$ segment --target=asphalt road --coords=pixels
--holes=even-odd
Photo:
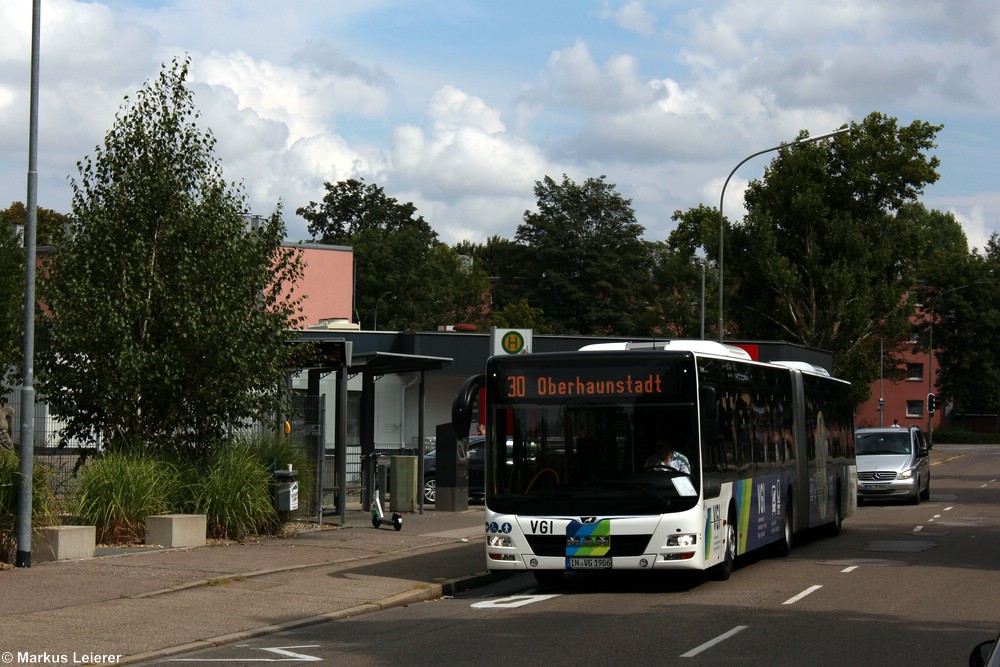
[[[1000,626],[1000,609],[995,602],[1000,585],[1000,448],[936,446],[930,500],[916,506],[899,504],[865,505],[849,520],[837,538],[804,536],[788,558],[746,558],[728,582],[710,582],[696,576],[651,576],[647,573],[613,573],[570,576],[559,590],[540,590],[529,575],[520,575],[453,597],[263,637],[245,644],[225,646],[164,661],[251,665],[263,662],[324,662],[337,665],[561,665],[565,664],[804,665],[906,665],[965,665],[973,645],[993,637]]]

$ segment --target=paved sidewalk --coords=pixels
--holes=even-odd
[[[438,597],[488,580],[483,547],[483,509],[475,507],[463,512],[405,513],[402,531],[394,531],[391,525],[373,528],[368,513],[349,510],[346,526],[335,525],[289,537],[187,549],[149,549],[85,560],[33,564],[32,568],[0,570],[0,664],[134,663],[294,627]]]

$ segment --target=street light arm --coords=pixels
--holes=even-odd
[[[814,142],[833,137],[850,131],[851,127],[845,127],[825,134],[803,138],[758,151],[746,157],[735,166],[725,180],[720,197],[719,216],[719,251],[718,255],[719,279],[718,301],[719,305],[718,324],[718,339],[722,344],[724,336],[723,318],[724,266],[724,230],[725,218],[723,214],[725,191],[732,177],[740,167],[750,160],[765,153],[776,151],[782,148]]]

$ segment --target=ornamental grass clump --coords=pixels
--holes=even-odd
[[[206,515],[208,536],[217,539],[242,539],[249,535],[275,533],[279,525],[279,519],[274,506],[271,488],[271,470],[260,461],[257,449],[246,443],[234,442],[216,446],[200,469],[194,501],[193,512]]]
[[[13,564],[17,548],[17,516],[20,488],[19,454],[11,450],[0,450],[0,561]],[[37,464],[32,467],[32,505],[31,526],[36,527],[52,525],[57,521],[56,503],[49,484],[49,470]]]
[[[81,470],[76,514],[85,525],[95,525],[98,542],[104,544],[137,544],[145,541],[145,517],[173,512],[176,499],[182,495],[181,476],[175,464],[161,457],[141,450],[103,453]]]

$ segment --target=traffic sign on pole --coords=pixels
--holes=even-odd
[[[531,353],[532,335],[532,329],[504,329],[493,327],[491,330],[491,349],[493,355],[509,355]]]

